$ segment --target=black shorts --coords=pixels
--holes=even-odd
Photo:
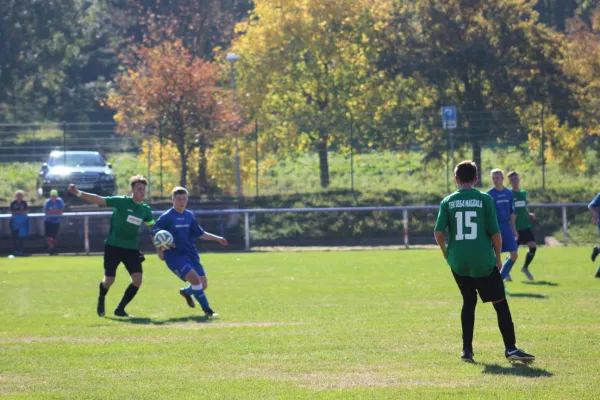
[[[494,265],[492,272],[487,276],[476,278],[458,275],[452,272],[463,297],[470,296],[477,292],[484,303],[486,302],[502,300],[506,298],[503,281],[497,268]]]
[[[134,249],[121,248],[107,244],[105,244],[104,257],[104,264],[105,276],[115,277],[117,268],[122,261],[130,275],[134,273],[142,273],[142,263],[145,259],[141,251]]]
[[[535,237],[533,232],[531,228],[530,228],[522,230],[518,230],[518,236],[519,234],[518,243],[520,245],[525,245],[529,243],[530,242],[535,242]]]
[[[44,222],[45,232],[45,236],[51,238],[56,238],[58,234],[60,227],[60,223],[51,223],[47,221]]]

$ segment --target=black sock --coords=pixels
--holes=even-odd
[[[130,284],[127,288],[120,303],[117,308],[122,310],[128,305],[138,292],[139,288],[137,287],[132,284]]]
[[[523,268],[528,268],[531,262],[534,258],[537,248],[538,247],[533,247],[535,248],[530,248],[528,254],[527,252],[525,262]]]
[[[497,314],[499,328],[501,332],[505,346],[506,350],[512,350],[516,348],[516,340],[514,326],[511,315],[509,307],[506,300],[498,303],[493,304]]]
[[[103,282],[100,282],[99,287],[99,296],[102,297],[106,296],[107,293],[109,289],[104,286]]]
[[[463,340],[463,350],[473,350],[472,344],[473,340],[475,317],[475,310],[477,302],[477,296],[475,293],[473,296],[463,297],[463,305],[461,313],[462,336]]]

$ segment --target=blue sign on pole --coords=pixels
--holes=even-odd
[[[443,127],[445,129],[455,129],[457,126],[457,117],[456,110],[455,106],[445,106],[441,108]]]

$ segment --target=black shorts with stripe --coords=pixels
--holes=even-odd
[[[525,245],[529,243],[530,242],[535,242],[535,237],[533,232],[531,228],[526,228],[528,229],[518,230],[518,236],[519,234],[518,243],[520,245]]]
[[[118,247],[107,244],[105,244],[104,257],[104,264],[105,276],[111,277],[115,277],[117,268],[122,263],[123,263],[129,274],[138,273],[142,273],[142,263],[145,259],[145,258],[141,251],[137,249],[131,249]]]

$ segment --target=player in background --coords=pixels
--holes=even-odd
[[[592,221],[598,228],[599,233],[600,231],[600,223],[599,212],[598,208],[600,207],[600,194],[599,192],[588,206],[588,208],[592,214]],[[591,257],[592,262],[596,262],[595,261],[597,257],[600,252],[600,248],[594,245]],[[600,268],[599,266],[595,276],[596,278],[600,278]]]
[[[93,194],[80,191],[74,184],[68,185],[69,192],[86,201],[99,206],[113,207],[113,213],[111,217],[109,235],[105,241],[104,256],[104,279],[99,285],[99,294],[97,306],[97,314],[101,317],[105,315],[105,297],[109,289],[115,281],[116,271],[122,261],[131,277],[131,282],[125,291],[121,301],[113,313],[117,316],[128,317],[125,307],[129,304],[136,295],[142,283],[143,270],[142,263],[145,259],[138,246],[140,225],[144,223],[150,228],[154,223],[150,206],[143,202],[145,198],[148,181],[141,175],[131,176],[129,183],[132,191],[131,196],[115,196],[103,197]]]
[[[511,281],[510,272],[518,258],[518,247],[517,243],[518,233],[515,224],[516,217],[514,210],[513,196],[512,191],[504,187],[503,183],[504,177],[503,171],[499,169],[495,169],[491,171],[491,175],[494,186],[486,192],[494,199],[498,221],[502,239],[502,253],[509,252],[510,256],[506,260],[503,265],[500,273],[501,277],[507,281]]]
[[[56,241],[60,227],[61,219],[65,206],[63,199],[58,196],[58,191],[54,189],[50,191],[50,198],[47,199],[44,204],[44,214],[45,212],[44,220],[45,234],[47,238],[49,255],[55,255],[59,254],[55,251]]]
[[[224,246],[228,245],[227,241],[222,237],[206,232],[200,227],[193,213],[186,209],[188,198],[188,191],[182,187],[175,187],[172,192],[173,207],[161,215],[157,220],[153,230],[154,235],[159,230],[165,230],[171,233],[174,239],[173,244],[169,249],[158,249],[159,258],[165,261],[169,269],[182,280],[189,283],[187,287],[180,289],[180,293],[185,299],[189,307],[195,308],[195,304],[192,296],[197,300],[206,316],[215,318],[219,315],[211,309],[205,293],[208,285],[206,274],[200,262],[199,254],[194,243],[197,238],[209,241],[215,241]]]
[[[534,277],[529,270],[529,266],[533,259],[536,253],[537,247],[534,234],[532,230],[532,226],[531,221],[535,220],[536,216],[527,209],[527,192],[520,189],[520,176],[516,171],[512,171],[507,174],[512,189],[512,193],[514,201],[514,207],[516,218],[515,224],[518,235],[518,245],[527,245],[529,250],[526,255],[525,262],[521,270],[529,280],[533,281]]]
[[[505,345],[505,357],[511,361],[532,362],[536,357],[517,348],[514,326],[504,290],[504,285],[499,273],[501,265],[501,236],[496,215],[496,208],[493,200],[490,196],[474,188],[478,181],[476,164],[471,161],[462,161],[455,169],[455,180],[458,190],[444,199],[441,203],[434,234],[443,255],[450,267],[463,298],[461,317],[463,348],[461,359],[472,362],[474,357],[473,348],[473,336],[477,298],[478,293],[483,302],[492,302],[497,314],[499,328]],[[445,232],[447,228],[449,237],[448,245],[445,244]]]

